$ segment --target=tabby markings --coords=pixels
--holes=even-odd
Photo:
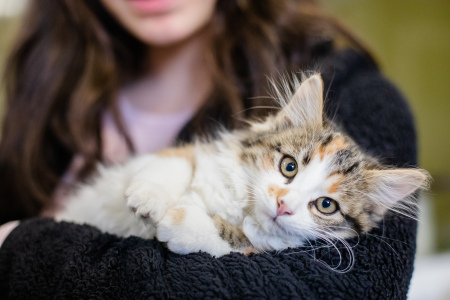
[[[212,218],[214,222],[215,226],[218,230],[219,236],[230,244],[230,246],[236,249],[243,248],[250,250],[253,247],[248,239],[240,228],[236,226],[225,220],[218,215],[214,215]],[[257,249],[252,253],[256,253]]]
[[[274,165],[274,160],[273,155],[269,154],[266,154],[262,159],[261,166],[262,164],[263,169],[267,170],[268,171],[272,169]]]

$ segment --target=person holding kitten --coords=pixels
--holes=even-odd
[[[370,54],[351,33],[321,11],[313,1],[275,0],[262,1],[188,0],[118,0],[83,1],[31,2],[23,28],[9,60],[6,75],[7,103],[0,144],[0,224],[0,238],[8,236],[0,249],[0,294],[15,298],[26,292],[39,291],[40,297],[80,298],[88,294],[106,298],[195,297],[235,298],[245,294],[250,298],[288,297],[349,298],[401,298],[406,296],[413,266],[415,242],[415,221],[390,214],[373,234],[400,241],[387,244],[369,236],[360,236],[355,250],[356,262],[352,270],[342,275],[317,261],[325,256],[328,262],[335,262],[339,255],[327,249],[291,249],[278,253],[265,253],[247,257],[234,253],[219,260],[203,253],[180,256],[169,252],[157,242],[134,238],[121,238],[101,233],[94,228],[34,217],[53,216],[64,203],[65,195],[77,183],[92,175],[98,162],[109,164],[121,163],[134,155],[155,152],[174,145],[191,141],[194,136],[206,136],[221,126],[231,129],[245,127],[245,119],[265,116],[276,110],[274,101],[268,98],[268,76],[319,68],[325,83],[325,113],[343,127],[361,147],[387,164],[405,167],[416,164],[415,132],[408,106],[394,87],[381,76]],[[45,284],[36,287],[29,278],[45,278]],[[247,279],[248,273],[264,279],[254,282]],[[87,281],[92,286],[80,288]]]

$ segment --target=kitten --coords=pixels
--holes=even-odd
[[[287,82],[281,90],[274,87],[283,107],[278,113],[260,122],[250,123],[248,129],[219,133],[219,138],[210,142],[197,142],[181,147],[168,149],[156,154],[139,156],[122,165],[100,168],[90,184],[80,186],[57,219],[91,224],[105,231],[123,236],[134,235],[145,238],[155,238],[166,243],[169,249],[180,254],[204,251],[218,257],[234,251],[245,253],[268,250],[276,250],[303,245],[309,239],[343,239],[366,233],[376,226],[388,209],[407,208],[414,203],[407,198],[416,190],[427,186],[428,173],[420,169],[394,169],[381,165],[377,160],[363,152],[350,137],[339,130],[323,117],[323,83],[319,75],[313,75],[302,83],[294,79],[295,94],[291,92]]]

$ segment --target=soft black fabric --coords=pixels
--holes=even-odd
[[[57,223],[50,219],[39,218],[25,221],[11,233],[0,250],[0,299],[137,299],[166,298],[282,299],[286,298],[307,299],[405,299],[412,273],[415,249],[416,224],[413,220],[389,213],[379,228],[367,235],[348,241],[354,246],[355,260],[353,268],[345,273],[333,270],[329,266],[338,266],[339,256],[333,249],[317,246],[315,252],[308,247],[248,256],[235,253],[216,259],[205,253],[199,253],[182,256],[170,252],[160,242],[134,237],[124,238],[102,233],[93,227],[64,223]],[[340,124],[363,147],[386,163],[401,166],[410,166],[416,164],[416,141],[412,117],[405,101],[396,89],[382,77],[376,68],[352,50],[334,54],[321,62],[327,97],[326,110],[328,117]],[[343,251],[343,261],[337,269],[342,271],[349,263],[348,255]]]

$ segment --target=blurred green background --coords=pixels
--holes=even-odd
[[[350,28],[366,43],[376,56],[384,74],[400,89],[409,101],[415,116],[419,140],[419,160],[421,167],[429,171],[434,179],[431,191],[425,194],[422,201],[426,201],[431,213],[424,222],[431,222],[431,231],[423,233],[436,236],[428,240],[435,241],[434,249],[437,251],[450,250],[450,1],[422,0],[320,0],[325,9]]]
[[[421,235],[427,235],[423,240],[432,245],[426,245],[433,251],[450,250],[450,1],[425,0],[321,0],[324,9],[352,29],[373,51],[385,75],[394,82],[409,100],[416,119],[419,137],[419,145],[420,165],[431,173],[434,179],[431,191],[425,194],[422,200],[427,213],[423,221],[427,229]],[[26,0],[3,0],[0,4],[0,72],[3,68],[6,54],[9,50],[16,34],[19,21],[17,16]],[[0,90],[0,115],[4,97],[3,90]]]

